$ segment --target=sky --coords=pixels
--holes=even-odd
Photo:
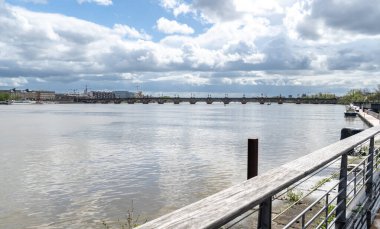
[[[87,86],[89,90],[141,90],[147,94],[184,95],[224,94],[253,96],[263,94],[268,95],[309,94],[318,92],[342,94],[353,88],[375,89],[380,82],[380,2],[376,0],[282,0],[82,0],[0,0],[0,89],[12,88],[54,90],[58,92],[69,92],[75,90],[82,90]]]

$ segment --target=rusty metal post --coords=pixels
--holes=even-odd
[[[249,179],[258,175],[258,140],[257,138],[255,139],[248,139],[248,152],[247,175],[247,179]]]

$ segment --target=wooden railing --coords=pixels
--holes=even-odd
[[[141,225],[139,229],[154,228],[218,228],[233,220],[256,207],[260,211],[257,228],[271,228],[272,221],[271,202],[274,196],[305,178],[335,161],[341,162],[340,167],[338,183],[335,187],[337,191],[335,199],[328,199],[331,194],[326,192],[321,198],[327,198],[326,203],[317,214],[326,215],[320,223],[320,216],[305,216],[310,207],[306,207],[304,212],[292,218],[285,227],[306,228],[344,228],[348,225],[355,225],[358,211],[348,205],[354,202],[362,204],[360,210],[364,215],[364,220],[358,221],[368,225],[373,218],[379,195],[374,194],[380,190],[378,173],[379,167],[379,150],[374,147],[375,138],[380,132],[380,127],[373,127],[362,132],[318,150],[314,152],[229,188],[156,219]],[[366,152],[362,162],[362,173],[355,174],[354,178],[348,168],[347,155],[359,146],[367,145]],[[360,191],[357,185],[358,179],[363,185]],[[332,214],[330,206],[334,203],[333,213]],[[334,220],[329,220],[333,214],[335,216]],[[319,222],[310,221],[319,218]],[[356,188],[353,192],[352,187]]]

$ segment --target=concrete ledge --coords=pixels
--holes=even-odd
[[[376,118],[368,114],[367,114],[361,110],[358,113],[359,117],[366,123],[370,126],[372,127],[377,126],[380,124],[379,121],[380,123],[379,119]]]

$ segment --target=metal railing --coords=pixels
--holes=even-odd
[[[380,157],[379,148],[375,148],[375,138],[380,134],[380,127],[373,127],[360,133],[330,145],[298,159],[231,187],[199,201],[142,225],[138,228],[232,228],[236,226],[250,228],[270,228],[274,225],[285,228],[365,228],[373,222],[375,214],[380,204]],[[307,193],[289,202],[286,196],[301,186],[308,186]],[[318,175],[324,179],[313,187],[306,185]],[[327,183],[331,186],[325,187]],[[291,209],[296,207],[297,211]],[[248,223],[247,218],[251,218]]]

